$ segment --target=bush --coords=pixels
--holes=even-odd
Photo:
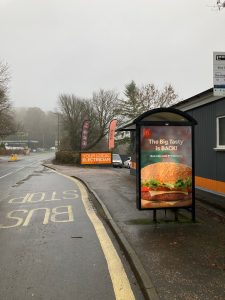
[[[4,143],[1,143],[0,146],[0,150],[5,149],[5,147]]]
[[[21,155],[26,153],[23,152],[25,151],[21,149],[11,150],[13,149],[8,149],[0,148],[0,155],[7,156],[5,155],[17,154]]]
[[[57,163],[68,164],[80,164],[80,154],[79,152],[67,151],[57,151],[55,155],[55,160]]]

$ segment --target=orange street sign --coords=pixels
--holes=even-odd
[[[112,156],[111,152],[100,152],[92,153],[94,152],[90,152],[88,153],[80,153],[80,161],[81,165],[86,164],[90,165],[99,164],[97,165],[106,164],[112,164]]]

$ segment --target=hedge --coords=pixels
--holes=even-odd
[[[8,149],[0,148],[0,155],[4,156],[14,154],[20,154],[22,155],[23,154],[24,156],[25,152],[25,151],[21,149],[11,150],[13,149]]]
[[[67,151],[59,151],[55,153],[55,160],[57,163],[68,164],[79,164],[80,162],[80,154],[79,152]]]

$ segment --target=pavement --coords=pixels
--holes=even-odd
[[[185,300],[191,300],[195,299],[210,300],[214,299],[225,300],[225,213],[200,201],[196,201],[196,222],[192,223],[190,211],[179,209],[178,214],[178,221],[176,221],[173,212],[161,210],[157,214],[157,223],[153,222],[153,211],[137,211],[135,199],[136,187],[135,177],[129,174],[128,169],[82,167],[63,165],[58,165],[47,162],[46,166],[66,175],[78,178],[85,184],[89,192],[90,199],[96,205],[97,210],[108,223],[116,236],[138,280],[146,299],[157,300],[157,299],[170,300],[180,299]]]

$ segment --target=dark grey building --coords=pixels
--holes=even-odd
[[[195,135],[194,139],[195,143],[195,174],[196,194],[197,198],[212,202],[216,206],[225,208],[225,97],[218,97],[213,95],[213,90],[212,88],[187,99],[171,107],[187,113],[195,119],[198,123],[195,127]],[[135,150],[135,134],[136,126],[133,121],[118,129],[118,131],[130,131],[134,147],[134,152],[132,155],[131,174],[136,175]]]
[[[186,112],[194,118],[199,123],[195,128],[195,163],[196,185],[196,192],[197,196],[205,197],[206,200],[212,201],[218,204],[225,204],[225,97],[214,97],[212,88],[203,92],[185,100],[173,106],[175,108]]]

